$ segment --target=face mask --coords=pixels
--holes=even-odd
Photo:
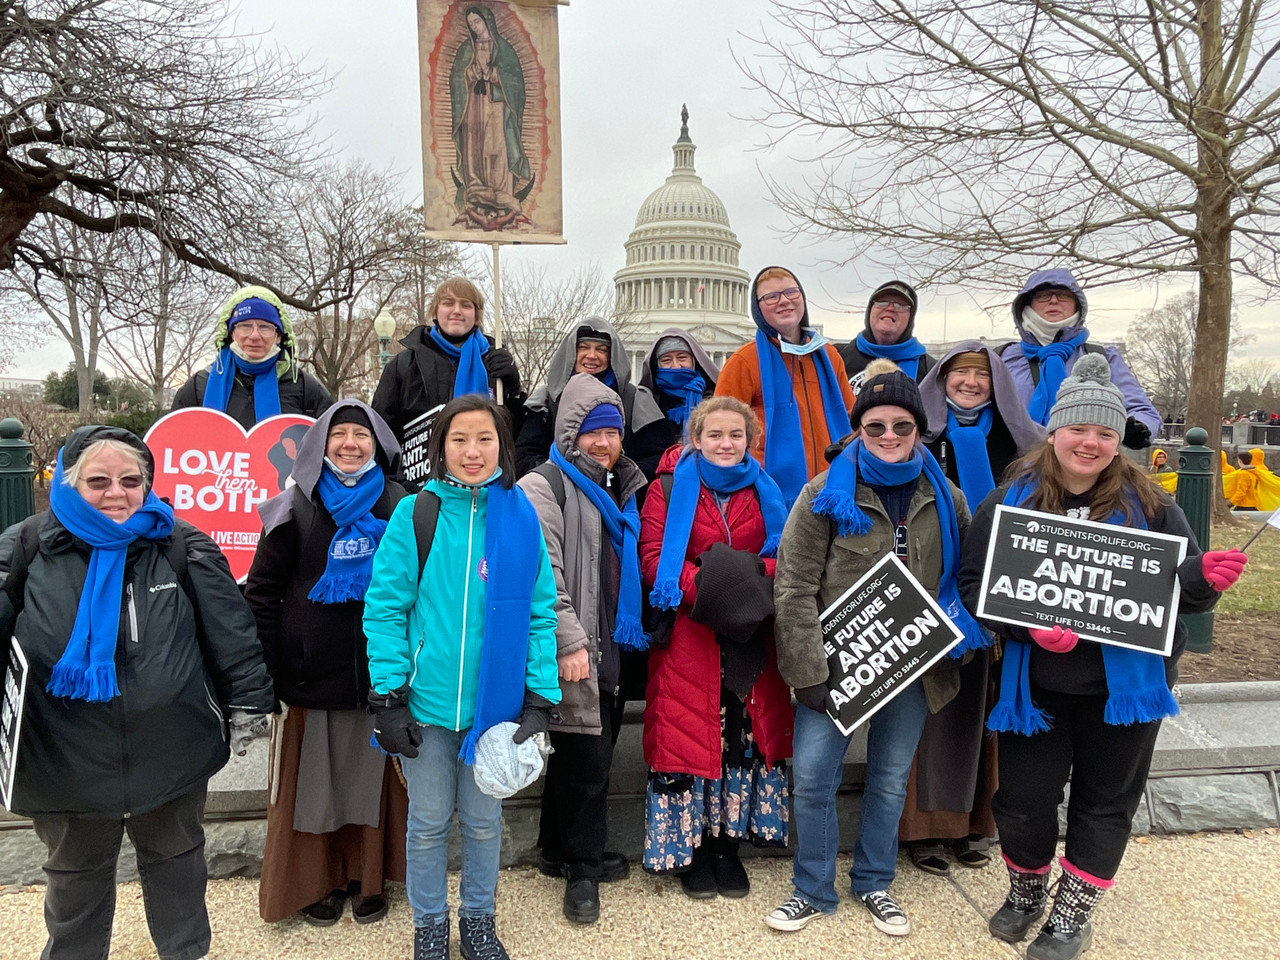
[[[1060,321],[1051,322],[1044,319],[1028,304],[1023,311],[1022,318],[1024,330],[1029,333],[1042,345],[1046,345],[1054,341],[1059,332],[1072,327],[1079,323],[1079,316],[1078,312]]]
[[[342,482],[348,486],[352,486],[365,474],[372,470],[377,468],[376,456],[372,457],[361,467],[353,473],[346,473],[339,468],[326,456],[323,461],[325,466]]]
[[[262,358],[255,360],[247,356],[237,343],[233,341],[229,345],[231,352],[243,360],[250,363],[259,363],[275,357],[280,353],[281,344],[274,344]]]
[[[808,339],[800,344],[795,344],[780,338],[781,353],[802,356],[813,353],[825,346],[828,342],[822,334],[806,329],[805,333]]]

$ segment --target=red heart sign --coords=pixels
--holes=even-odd
[[[282,491],[291,473],[298,445],[313,421],[310,417],[282,414],[257,423],[247,435],[238,422],[220,411],[203,408],[186,408],[166,414],[148,430],[145,440],[157,463],[153,491],[171,503],[176,515],[208,534],[223,551],[238,582],[246,579],[262,528],[256,506]]]

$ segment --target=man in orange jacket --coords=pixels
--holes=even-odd
[[[781,489],[789,507],[807,481],[827,468],[825,449],[851,432],[848,415],[855,399],[840,354],[823,336],[809,327],[805,293],[793,273],[775,265],[762,270],[754,280],[751,313],[758,329],[754,342],[746,343],[725,362],[715,394],[734,396],[751,406],[764,428],[756,449],[752,451]]]

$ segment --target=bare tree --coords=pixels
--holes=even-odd
[[[1190,392],[1191,374],[1196,348],[1197,315],[1199,298],[1195,289],[1171,298],[1164,306],[1142,312],[1126,331],[1125,357],[1136,378],[1161,413],[1168,417],[1185,415]],[[1232,352],[1250,339],[1233,331],[1229,346]]]
[[[1231,391],[1246,395],[1255,399],[1261,396],[1280,373],[1280,367],[1274,359],[1262,357],[1250,357],[1234,361],[1228,368],[1227,385]]]
[[[1066,260],[1094,284],[1180,272],[1197,276],[1199,299],[1187,420],[1211,425],[1218,418],[1228,351],[1233,271],[1280,285],[1280,87],[1275,66],[1279,48],[1274,0],[987,0],[961,4],[948,0],[774,0],[776,20],[760,43],[760,59],[746,70],[771,96],[771,142],[812,140],[804,151],[816,172],[797,188],[773,182],[772,194],[799,236],[834,235],[845,241],[850,259],[912,264],[925,282],[1007,289],[1033,267]]]
[[[530,391],[545,380],[550,362],[562,340],[588,317],[599,316],[609,319],[619,334],[625,336],[625,332],[636,320],[636,311],[625,308],[616,311],[613,284],[596,263],[578,270],[561,280],[550,279],[545,268],[522,266],[503,272],[501,279],[503,344],[515,356],[526,391]]]
[[[279,240],[270,255],[277,261],[270,269],[279,284],[293,290],[299,299],[329,304],[316,312],[294,314],[300,359],[310,365],[317,378],[337,397],[346,393],[356,384],[377,383],[377,342],[371,322],[377,313],[417,286],[434,285],[461,263],[455,245],[423,239],[421,214],[400,200],[401,177],[388,171],[377,171],[361,160],[338,164],[326,165],[314,179],[291,184],[276,203],[275,232]]]
[[[262,213],[261,200],[273,185],[304,173],[319,152],[314,140],[293,123],[302,108],[327,86],[327,80],[277,50],[237,34],[231,7],[223,0],[12,0],[0,3],[0,268],[59,274],[60,258],[31,228],[41,215],[90,232],[144,231],[156,235],[177,259],[247,282],[274,285],[241,269]],[[279,290],[290,305],[310,309],[322,305]]]
[[[81,423],[92,422],[91,418],[35,398],[13,393],[0,394],[0,409],[5,417],[15,417],[24,425],[23,439],[32,444],[32,451],[36,474],[36,483],[42,487],[46,485],[43,471],[46,466],[52,464],[67,435]]]

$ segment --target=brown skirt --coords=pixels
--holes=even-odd
[[[936,714],[928,716],[911,770],[899,831],[900,843],[933,839],[958,840],[972,835],[994,837],[995,824],[990,805],[997,786],[996,738],[985,731],[985,720],[994,702],[994,689],[989,680],[988,654],[983,650],[961,667],[961,688],[955,699]]]
[[[345,889],[351,881],[360,881],[362,896],[381,895],[385,880],[404,881],[406,865],[407,794],[388,759],[384,769],[379,827],[348,825],[327,834],[298,833],[292,829],[301,750],[307,710],[296,708],[290,710],[283,726],[277,801],[268,807],[267,830],[260,883],[260,915],[267,923],[282,920],[327,896],[333,889]]]

